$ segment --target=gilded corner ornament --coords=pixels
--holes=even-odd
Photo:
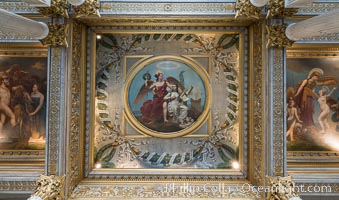
[[[67,18],[69,17],[68,15],[68,11],[67,11],[69,6],[67,0],[51,0],[51,4],[50,7],[41,7],[37,8],[40,13],[45,16],[50,16],[57,17],[59,16]]]
[[[269,19],[267,18],[279,17],[277,18],[289,17],[293,15],[298,12],[298,8],[285,8],[284,1],[285,0],[269,0],[268,5],[267,3],[267,8],[268,10],[266,18]]]
[[[49,176],[41,175],[40,176],[36,183],[36,188],[34,192],[28,200],[60,200],[64,198],[65,177],[66,176],[57,176],[53,175]]]
[[[262,8],[259,8],[255,6],[250,3],[250,0],[237,0],[236,5],[236,14],[235,18],[237,18],[241,16],[246,17],[254,18],[255,19],[259,19],[260,17]]]
[[[63,46],[68,47],[67,39],[68,25],[66,24],[48,24],[49,32],[48,36],[40,41],[43,45],[54,46]]]
[[[76,17],[82,17],[86,16],[95,15],[99,17],[100,17],[99,8],[99,4],[98,0],[84,0],[86,1],[82,4],[78,6],[75,6],[73,7],[75,14]]]
[[[287,24],[282,24],[284,25],[268,25],[266,26],[267,34],[267,42],[266,46],[267,48],[274,47],[279,47],[277,48],[283,47],[290,46],[295,42],[289,39],[288,39],[285,33],[286,27],[287,29]]]
[[[286,199],[301,200],[297,192],[295,191],[298,191],[297,187],[291,176],[283,177],[274,177],[266,176],[267,182],[268,185],[270,189],[267,195],[267,196],[266,200],[280,200],[278,199],[284,200]]]

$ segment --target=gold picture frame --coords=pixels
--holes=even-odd
[[[16,124],[10,129],[9,116],[6,116],[5,125],[3,128],[7,130],[12,130],[11,134],[6,137],[1,149],[0,160],[2,178],[1,185],[1,192],[4,197],[13,193],[13,191],[19,191],[23,197],[32,192],[35,187],[35,180],[42,174],[46,173],[46,153],[48,148],[47,141],[48,136],[47,119],[46,121],[48,94],[47,90],[48,80],[48,72],[49,68],[48,61],[48,51],[47,47],[43,46],[39,43],[31,42],[0,43],[0,60],[1,74],[8,76],[9,82],[13,86],[8,86],[11,96],[11,103],[8,107],[14,111]],[[28,113],[33,111],[28,107],[32,102],[19,95],[22,91],[25,95],[33,96],[33,91],[32,84],[37,82],[35,81],[40,81],[40,92],[44,95],[43,106],[40,110],[44,112],[40,117],[33,119]],[[44,128],[39,130],[45,130],[45,134],[44,138],[36,137],[36,133],[31,132],[38,129],[31,129],[37,119]],[[32,142],[39,144],[32,150]],[[36,78],[34,82],[31,78]],[[34,136],[34,142],[31,137]],[[27,103],[25,106],[23,102]],[[25,108],[24,110],[18,108]],[[21,112],[16,111],[21,110]]]
[[[2,147],[1,148],[2,154],[0,159],[2,160],[4,165],[16,164],[18,162],[23,163],[26,165],[37,165],[39,169],[44,165],[46,136],[47,138],[46,117],[47,111],[46,107],[47,87],[48,53],[47,48],[37,43],[20,43],[8,44],[4,43],[0,45],[1,75],[8,78],[8,90],[10,94],[10,104],[8,104],[14,115],[16,122],[14,126],[9,126],[9,120],[11,113],[6,113],[3,127],[4,131],[8,130],[9,135],[3,135]],[[33,84],[37,84],[43,97],[42,102],[43,104],[39,111],[44,113],[38,118],[29,117],[29,112],[33,112],[34,108],[28,108],[29,104],[32,103],[32,98],[27,99],[19,94],[31,95]],[[18,114],[25,111],[19,111],[17,110],[25,105],[19,102],[26,102],[25,114]],[[36,130],[34,122],[35,121],[40,124],[38,128],[40,133],[34,132]],[[32,147],[32,144],[37,142],[37,146]],[[43,139],[39,139],[40,135],[45,137]],[[39,136],[34,135],[39,134]]]
[[[264,137],[262,126],[262,112],[253,112],[263,109],[261,92],[263,88],[262,83],[253,81],[257,78],[262,76],[262,65],[256,65],[255,69],[247,66],[256,63],[262,58],[260,53],[261,49],[255,45],[246,50],[243,45],[250,37],[252,41],[261,42],[261,37],[256,37],[261,30],[257,27],[252,27],[248,29],[241,27],[203,27],[201,31],[189,27],[183,31],[160,31],[149,27],[144,30],[142,26],[138,30],[125,27],[120,27],[118,31],[113,28],[92,27],[85,37],[86,30],[80,23],[74,23],[72,29],[73,40],[71,46],[73,54],[71,71],[72,77],[71,82],[72,88],[71,99],[79,99],[72,106],[71,110],[80,110],[80,114],[75,115],[76,111],[71,113],[72,121],[71,125],[68,164],[69,174],[67,178],[70,198],[75,199],[124,197],[129,198],[153,198],[174,195],[178,197],[185,197],[198,198],[210,196],[221,198],[257,199],[265,194],[258,192],[253,186],[253,190],[239,190],[240,186],[264,185],[264,158],[263,151]],[[245,139],[240,140],[241,151],[239,158],[240,170],[216,169],[179,169],[165,168],[161,169],[151,168],[123,168],[117,169],[97,166],[94,160],[99,148],[93,149],[97,139],[94,133],[94,123],[98,115],[95,110],[105,108],[105,103],[100,101],[103,105],[97,106],[97,81],[101,78],[105,80],[107,74],[102,77],[95,73],[101,70],[97,66],[98,56],[96,56],[96,44],[103,34],[128,34],[132,35],[145,34],[169,34],[179,34],[239,34],[240,42],[239,48],[242,69],[247,72],[239,72],[240,83],[238,88],[241,93],[238,97],[252,103],[239,103],[240,116],[249,119],[244,121],[240,132]],[[185,184],[202,190],[204,185],[210,189],[201,192],[181,191]],[[107,147],[111,150],[120,143],[108,143]],[[108,122],[102,126],[109,128],[116,124]],[[217,195],[212,193],[219,188],[231,189],[217,191]],[[114,78],[123,77],[119,70],[119,77],[114,74]],[[247,95],[243,97],[243,90],[248,91]],[[247,56],[251,58],[247,62],[243,58]],[[131,59],[140,60],[137,55]],[[83,67],[79,69],[79,59]],[[176,189],[165,192],[170,187]],[[111,151],[106,151],[105,156],[109,155]],[[247,153],[248,148],[254,150]],[[76,149],[80,149],[80,157]],[[110,94],[105,92],[101,90],[102,94]],[[88,84],[82,84],[84,80]],[[79,41],[82,45],[79,48]],[[107,117],[102,114],[102,118]]]
[[[313,44],[298,44],[291,47],[286,50],[286,101],[292,100],[291,93],[291,87],[298,88],[298,83],[305,79],[310,80],[314,73],[319,73],[319,78],[313,88],[313,104],[314,110],[313,117],[313,121],[298,123],[294,129],[295,141],[291,142],[290,135],[288,135],[287,142],[287,172],[292,175],[300,179],[307,179],[306,175],[311,171],[315,174],[323,174],[324,179],[330,179],[330,174],[335,173],[333,168],[339,162],[338,157],[338,147],[334,144],[339,138],[335,137],[337,132],[335,118],[335,107],[330,105],[335,104],[335,101],[339,94],[335,89],[338,79],[336,71],[336,65],[339,59],[339,49],[338,45]],[[320,125],[320,115],[322,110],[318,101],[320,90],[326,89],[326,94],[328,94],[327,103],[329,110],[324,119],[326,124],[329,123],[329,127],[324,127],[324,133],[321,133],[322,129]],[[300,109],[296,103],[298,114],[300,114]],[[286,132],[290,129],[286,124]],[[303,146],[300,142],[306,143]],[[300,131],[296,130],[300,127]]]

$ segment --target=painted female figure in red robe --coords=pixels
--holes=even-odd
[[[155,74],[156,81],[155,82],[149,81],[151,80],[146,80],[145,84],[153,93],[153,100],[148,100],[144,102],[140,109],[142,114],[142,119],[144,122],[151,123],[157,120],[162,119],[167,115],[167,104],[164,98],[167,94],[167,89],[170,85],[167,81],[163,79],[163,72],[159,72]]]
[[[313,90],[316,85],[333,85],[337,84],[337,80],[334,79],[336,78],[328,77],[320,78],[320,76],[324,73],[322,69],[318,68],[313,68],[309,73],[307,79],[306,79],[302,81],[298,84],[296,94],[295,92],[296,103],[300,110],[301,114],[301,119],[303,122],[303,126],[315,126],[313,118],[314,108],[314,103],[315,99],[313,94]]]

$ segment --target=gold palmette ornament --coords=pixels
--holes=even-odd
[[[257,7],[252,4],[251,4],[250,0],[237,0],[236,5],[236,14],[235,18],[242,17],[248,17],[256,19],[259,19],[260,17],[262,8]]]
[[[284,1],[282,0],[269,0],[267,6],[268,11],[266,16],[267,20],[269,18],[277,17],[276,18],[290,17],[296,13],[298,12],[298,8],[285,8]]]
[[[280,48],[290,46],[295,42],[287,38],[286,34],[285,36],[285,32],[287,25],[285,24],[282,25],[270,25],[266,26],[267,34],[267,42],[266,47],[268,48],[272,47],[276,47]]]
[[[298,191],[294,182],[291,176],[283,177],[277,176],[279,177],[274,177],[266,176],[269,191],[267,195],[267,200],[302,200],[299,196],[296,191]]]
[[[82,17],[94,15],[98,17],[100,17],[99,8],[99,4],[98,0],[85,0],[85,2],[78,6],[75,6],[73,7],[74,11],[76,17]]]
[[[68,15],[68,11],[67,11],[69,6],[67,1],[65,0],[51,0],[51,5],[48,7],[38,7],[37,10],[43,15],[48,17],[52,16],[53,17],[59,17],[59,16],[67,18],[69,17]]]
[[[38,179],[37,182],[37,186],[34,193],[31,196],[28,200],[60,200],[64,198],[64,196],[65,176],[57,176],[53,175],[49,176],[44,175],[40,175],[39,181]]]
[[[48,36],[45,38],[40,40],[40,41],[43,45],[52,46],[63,46],[68,47],[67,38],[68,29],[68,25],[66,24],[48,24],[49,32]]]

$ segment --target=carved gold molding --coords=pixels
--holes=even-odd
[[[235,18],[242,17],[248,17],[258,19],[260,18],[262,8],[259,8],[255,6],[250,3],[250,0],[237,0],[236,7],[236,14]]]
[[[98,0],[86,0],[84,3],[79,6],[75,6],[73,7],[75,14],[76,17],[81,17],[94,15],[100,17],[99,9],[99,5]]]
[[[274,109],[272,110],[273,118],[273,123],[274,127],[272,131],[273,133],[273,149],[272,147],[273,153],[273,161],[272,163],[274,176],[284,176],[284,164],[285,166],[284,157],[284,121],[283,117],[284,109],[284,86],[283,88],[284,82],[284,49],[276,48],[278,49],[272,49],[273,63],[273,69],[274,67],[273,76],[273,86],[272,91],[274,96],[273,103]]]
[[[267,3],[267,8],[268,10],[266,18],[279,17],[277,18],[289,17],[293,15],[298,12],[298,8],[285,8],[284,4],[284,0],[269,0],[268,5]]]
[[[266,176],[268,185],[270,189],[267,195],[267,200],[290,199],[301,200],[299,196],[299,195],[295,192],[299,190],[295,188],[297,187],[296,186],[291,176],[283,177],[274,177]]]
[[[38,197],[42,200],[47,200],[51,199],[56,200],[60,200],[64,198],[64,190],[65,180],[65,176],[57,176],[53,175],[49,176],[41,175],[40,176],[39,180],[37,180],[37,186],[34,192],[28,200],[40,199],[36,197]]]
[[[63,46],[67,47],[68,46],[67,39],[68,29],[68,25],[64,24],[48,24],[49,32],[48,36],[40,41],[43,45],[56,46]]]
[[[250,86],[249,90],[252,91],[250,97],[251,98],[249,102],[253,102],[253,107],[251,115],[252,116],[250,128],[254,131],[251,136],[253,139],[253,144],[249,148],[251,149],[251,153],[254,159],[250,161],[253,166],[252,183],[256,185],[264,185],[265,173],[265,150],[264,139],[265,141],[264,132],[264,126],[263,128],[264,120],[264,106],[263,93],[265,89],[263,84],[264,80],[263,57],[263,41],[262,37],[263,31],[263,24],[261,20],[259,23],[254,24],[252,28],[253,32],[252,34],[253,40],[253,56],[253,75],[250,80]],[[256,81],[260,79],[262,81]]]
[[[255,200],[260,199],[260,193],[254,190],[240,189],[250,187],[253,185],[247,183],[240,185],[232,185],[232,183],[218,182],[201,183],[197,182],[175,182],[163,183],[141,182],[139,186],[121,183],[114,183],[114,185],[93,184],[83,185],[79,185],[70,196],[73,199],[100,199],[104,200],[109,199],[218,199],[229,200],[233,199],[250,200]]]
[[[80,135],[82,131],[81,122],[81,105],[82,101],[81,98],[82,68],[82,58],[81,50],[86,44],[82,43],[82,27],[81,22],[73,21],[72,28],[72,35],[71,50],[72,54],[71,61],[71,70],[70,72],[71,76],[70,80],[71,92],[69,101],[71,108],[71,112],[69,132],[69,140],[71,143],[68,153],[69,158],[68,167],[69,172],[68,177],[68,185],[67,189],[70,193],[78,183],[81,175],[81,159],[79,153],[81,150]]]
[[[69,17],[68,15],[68,11],[67,11],[69,6],[66,0],[51,0],[51,4],[50,7],[40,7],[36,9],[43,15],[46,16],[51,16],[55,17],[60,16],[67,18]]]
[[[295,42],[293,41],[288,39],[285,33],[286,27],[287,29],[287,24],[282,24],[284,25],[268,25],[266,26],[267,34],[267,38],[268,38],[266,47],[268,48],[273,47],[283,47],[290,46]]]

